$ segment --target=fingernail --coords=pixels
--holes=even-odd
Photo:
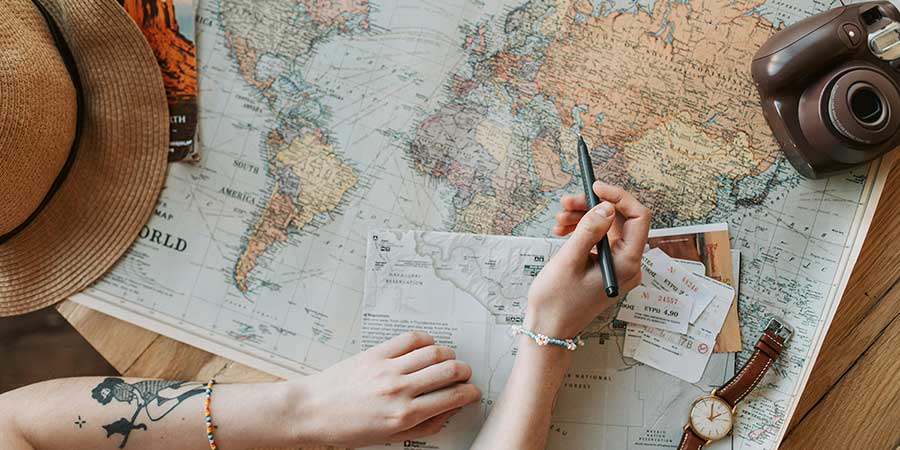
[[[614,213],[614,207],[611,203],[607,202],[602,202],[597,208],[597,213],[604,217],[611,217]]]

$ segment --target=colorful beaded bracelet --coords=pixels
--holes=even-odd
[[[210,404],[213,385],[215,384],[215,380],[211,378],[207,384],[204,402],[204,410],[207,434],[209,444],[211,450],[217,450],[217,446],[213,434],[213,427],[210,408]]]
[[[564,347],[571,351],[576,350],[578,346],[584,345],[583,341],[579,336],[569,339],[562,339],[552,338],[539,333],[535,333],[519,326],[513,326],[512,331],[513,335],[523,335],[527,336],[536,342],[538,346],[544,346],[548,344],[556,345]]]

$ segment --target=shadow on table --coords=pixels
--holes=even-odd
[[[46,309],[25,315],[0,319],[0,393],[30,384],[55,378],[96,375],[114,375],[118,374],[62,316],[53,308]]]

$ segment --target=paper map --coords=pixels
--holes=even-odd
[[[435,335],[440,343],[454,347],[458,358],[467,361],[473,368],[472,381],[482,390],[482,403],[466,408],[454,417],[439,435],[418,440],[420,447],[438,450],[467,450],[500,394],[513,364],[517,339],[511,335],[509,323],[521,323],[525,294],[537,273],[562,244],[562,240],[424,232],[372,231],[369,242],[362,333],[363,346],[368,347],[410,329],[426,329]],[[697,384],[690,384],[622,356],[624,323],[613,326],[613,307],[581,334],[586,344],[574,353],[572,366],[561,389],[552,424],[548,449],[669,449],[678,445],[691,401],[726,382],[733,373],[734,354],[714,354],[702,379]],[[731,448],[731,437],[711,448]]]
[[[126,320],[279,375],[313,373],[357,351],[367,231],[370,226],[546,237],[561,194],[580,192],[574,134],[580,131],[591,145],[598,178],[625,186],[654,211],[654,228],[728,221],[734,247],[742,252],[741,320],[745,360],[768,315],[776,313],[789,318],[797,333],[786,354],[774,367],[778,382],[751,396],[735,430],[746,448],[772,448],[804,383],[837,302],[836,298],[877,196],[879,163],[828,180],[804,181],[784,161],[764,121],[748,71],[750,55],[784,22],[791,22],[839,2],[702,0],[698,1],[422,0],[200,0],[196,14],[201,162],[172,165],[156,212],[132,249],[108,276],[75,300]]]

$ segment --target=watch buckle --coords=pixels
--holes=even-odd
[[[783,319],[772,317],[766,327],[766,332],[771,332],[775,335],[783,339],[783,343],[786,344],[793,334],[794,333],[793,328],[786,323]]]

